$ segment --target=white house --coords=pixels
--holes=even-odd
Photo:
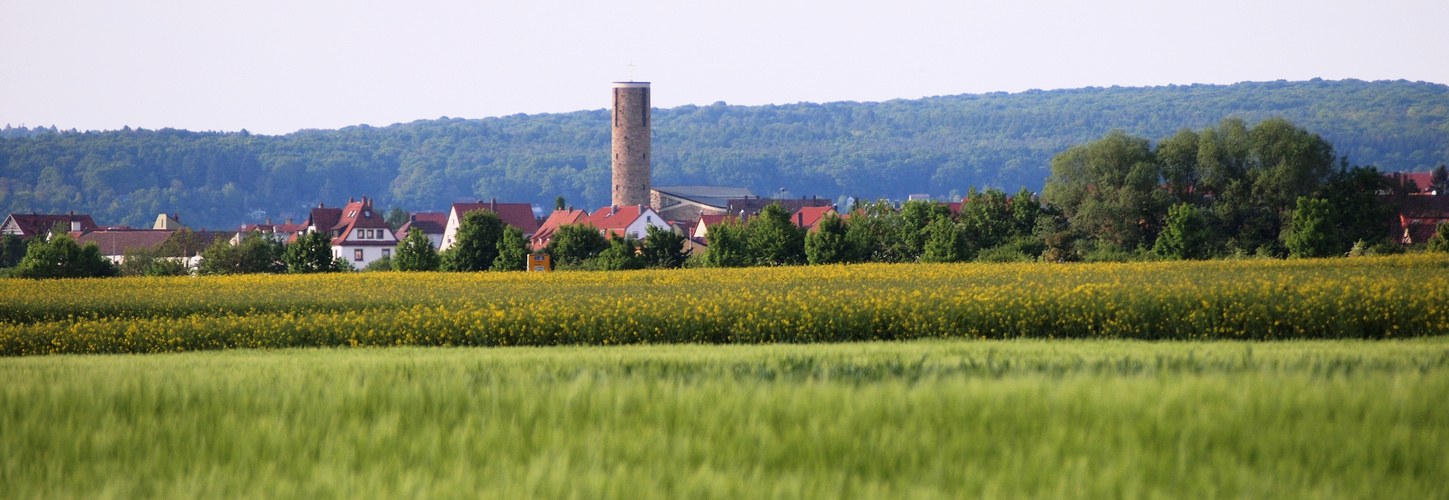
[[[359,269],[380,258],[390,257],[398,241],[381,214],[374,211],[371,198],[364,197],[359,201],[352,201],[341,210],[341,217],[331,230],[333,257],[345,259],[354,267]]]

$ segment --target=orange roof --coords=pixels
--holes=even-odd
[[[622,230],[626,228],[639,218],[642,212],[641,207],[636,205],[616,207],[603,207],[589,216],[587,222],[593,225],[606,233],[611,230]]]
[[[825,207],[804,207],[798,210],[792,215],[791,219],[793,223],[800,227],[813,229],[827,213],[837,213],[833,207],[827,206]]]
[[[560,226],[572,224],[579,224],[587,221],[588,214],[583,210],[555,210],[530,238],[534,250],[540,250],[547,245],[553,234]]]

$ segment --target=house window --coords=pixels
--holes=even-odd
[[[363,258],[364,253],[363,255],[364,250],[362,249],[357,249],[355,250],[354,251],[354,260],[357,261],[362,261],[364,257]]]
[[[381,254],[383,258],[386,258],[390,257],[390,250],[392,249],[381,249]]]
[[[375,238],[375,234],[374,230],[366,230],[368,239],[372,239]]]

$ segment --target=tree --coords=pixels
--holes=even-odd
[[[816,226],[815,230],[807,234],[805,241],[805,251],[808,264],[815,265],[848,262],[851,254],[846,237],[848,230],[846,222],[837,214],[832,212],[826,214]]]
[[[927,226],[924,232],[927,237],[921,257],[921,262],[947,263],[964,261],[971,258],[969,244],[964,231],[947,216],[939,216]]]
[[[331,272],[336,271],[330,237],[325,233],[319,231],[304,234],[297,237],[295,241],[286,245],[281,258],[286,267],[286,272],[295,274]]]
[[[206,249],[206,243],[195,233],[188,228],[182,228],[175,231],[158,249],[158,255],[169,257],[183,257],[188,258],[196,256]]]
[[[1101,139],[1073,147],[1053,158],[1042,200],[1061,208],[1075,231],[1083,235],[1103,240],[1124,248],[1133,248],[1155,237],[1158,221],[1168,198],[1159,183],[1159,167],[1147,140],[1116,130]]]
[[[466,272],[487,271],[498,256],[498,242],[502,237],[505,225],[500,217],[494,212],[484,209],[467,212],[459,226],[454,243],[443,255],[441,266],[443,271]]]
[[[370,262],[359,271],[365,272],[381,272],[394,270],[393,257],[389,255],[385,255]]]
[[[1432,252],[1449,252],[1449,221],[1439,223],[1436,227],[1436,233],[1427,241],[1426,250]]]
[[[1291,257],[1304,258],[1319,258],[1333,256],[1336,252],[1337,240],[1332,223],[1330,206],[1328,200],[1300,197],[1297,202],[1297,207],[1292,216],[1292,223],[1283,240]]]
[[[239,244],[233,246],[227,239],[217,239],[212,246],[202,251],[199,273],[206,275],[243,274],[254,273],[278,273],[286,271],[286,265],[281,261],[284,250],[282,245],[259,233],[246,233]]]
[[[950,217],[950,210],[948,206],[925,200],[916,200],[903,203],[899,212],[900,225],[897,227],[900,232],[899,241],[903,243],[901,259],[909,261],[916,259],[923,252],[927,237],[925,230],[927,226],[940,216]]]
[[[440,256],[430,239],[420,230],[413,230],[408,232],[407,236],[397,244],[394,250],[394,255],[391,259],[391,269],[398,271],[437,271],[440,265]]]
[[[739,223],[737,219],[727,218],[721,222],[709,227],[706,234],[707,247],[702,260],[706,267],[745,267],[752,263],[748,247],[746,226]]]
[[[510,226],[506,226],[502,235],[498,241],[497,248],[498,254],[492,265],[492,270],[499,271],[522,271],[527,269],[530,242],[524,236],[520,229]]]
[[[1004,192],[993,188],[981,194],[972,186],[963,202],[959,219],[965,236],[978,248],[989,248],[997,246],[1008,240],[1015,230],[1016,218]]]
[[[189,274],[189,270],[181,257],[171,257],[163,256],[157,251],[141,248],[134,248],[125,252],[117,269],[119,276],[183,276]]]
[[[27,245],[20,237],[10,234],[0,235],[0,268],[6,268],[14,266],[25,256],[27,249]]]
[[[1345,162],[1340,169],[1322,188],[1323,196],[1332,208],[1331,217],[1337,248],[1347,248],[1361,240],[1367,243],[1374,243],[1385,239],[1390,230],[1389,222],[1396,212],[1388,198],[1379,194],[1393,189],[1386,177],[1374,167],[1347,167]]]
[[[410,221],[410,214],[406,211],[399,207],[393,207],[387,214],[384,219],[390,228],[394,231],[396,231]]]
[[[1166,226],[1154,244],[1153,253],[1169,259],[1180,260],[1186,259],[1191,260],[1204,259],[1209,256],[1208,247],[1212,232],[1205,211],[1187,203],[1180,203],[1169,208]]]
[[[758,216],[750,220],[747,226],[747,250],[751,259],[756,265],[769,266],[795,265],[804,263],[804,229],[797,226],[790,220],[790,214],[777,202],[764,207]]]
[[[1439,196],[1449,195],[1449,167],[1442,163],[1431,170],[1431,187]]]
[[[630,270],[643,269],[647,263],[640,253],[640,243],[631,233],[623,236],[617,236],[609,240],[609,247],[599,253],[595,260],[600,270]]]
[[[902,222],[898,214],[886,200],[878,200],[852,212],[846,233],[847,247],[850,251],[846,262],[903,262],[910,253],[905,243],[900,240]]]
[[[561,211],[566,209],[566,199],[562,195],[555,197],[555,211]]]
[[[609,246],[608,241],[593,224],[567,224],[559,226],[546,246],[545,251],[555,266],[562,268],[577,266],[595,257]]]
[[[11,273],[13,277],[38,279],[98,277],[115,276],[116,268],[100,254],[99,247],[93,243],[81,246],[70,236],[62,232],[56,234],[48,241],[42,238],[32,238],[28,245],[26,254],[15,267]]]
[[[1043,215],[1042,205],[1032,192],[1023,186],[1018,193],[1009,199],[1011,224],[1008,234],[1012,238],[1032,235],[1037,225],[1037,219]]]
[[[686,238],[672,230],[651,225],[646,228],[642,252],[647,266],[652,268],[671,269],[682,267],[687,257],[684,248]]]

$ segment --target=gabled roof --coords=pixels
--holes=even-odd
[[[1415,193],[1424,194],[1429,194],[1433,192],[1432,181],[1432,173],[1428,172],[1416,173],[1395,172],[1383,174],[1392,182],[1397,183],[1402,186],[1407,186],[1411,181],[1416,188]]]
[[[591,224],[607,234],[611,231],[617,231],[621,232],[636,221],[647,211],[653,211],[646,207],[638,205],[629,205],[617,207],[604,207],[595,212],[588,217],[587,223]]]
[[[749,219],[748,215],[743,219],[734,215],[701,215],[695,224],[692,236],[703,242],[707,234],[709,228],[724,222],[728,220],[733,223],[743,224]]]
[[[834,206],[825,206],[823,207],[803,207],[796,211],[791,217],[791,221],[800,227],[813,229],[823,218],[827,214],[836,212]]]
[[[186,227],[179,222],[179,214],[164,214],[159,214],[153,225],[152,229],[159,229],[174,230],[184,228]]]
[[[454,203],[451,208],[450,220],[454,213],[460,219],[469,212],[482,209],[490,210],[499,216],[505,224],[520,229],[526,237],[538,232],[539,223],[533,214],[532,203],[501,203],[494,201],[488,202],[465,203]]]
[[[560,226],[586,223],[588,218],[587,212],[583,210],[554,210],[544,222],[530,238],[532,244],[535,250],[539,250],[546,246],[553,234]]]
[[[725,208],[729,200],[756,197],[749,189],[741,187],[709,186],[691,185],[693,186],[654,186],[652,190],[674,197],[688,200],[692,202],[719,208]]]
[[[337,225],[342,216],[343,212],[342,208],[331,208],[320,205],[311,209],[308,220],[303,223],[304,227],[313,227],[316,231],[328,233]]]
[[[441,236],[445,231],[448,217],[448,213],[426,212],[414,213],[409,216],[410,220],[398,229],[397,234],[400,239],[406,237],[410,231],[416,229],[428,235],[436,235]]]
[[[99,246],[101,254],[108,256],[121,256],[127,251],[139,249],[148,250],[157,250],[176,230],[132,229],[127,230],[103,230],[87,232],[76,238],[77,242],[82,245],[94,243]]]
[[[333,236],[332,241],[332,246],[351,245],[372,245],[376,246],[389,245],[394,245],[396,241],[382,215],[373,210],[371,199],[364,197],[359,201],[352,201],[341,210],[342,214],[340,219],[332,229]],[[357,229],[372,230],[382,230],[385,237],[378,239],[359,239],[356,234]]]
[[[9,231],[12,227],[18,229],[20,238],[28,238],[45,233],[58,223],[64,223],[69,230],[73,222],[79,222],[82,232],[96,230],[97,226],[89,214],[76,214],[72,213],[60,214],[13,213],[8,215],[2,227]]]

